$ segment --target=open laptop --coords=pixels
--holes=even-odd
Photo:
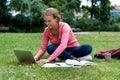
[[[24,63],[29,64],[36,63],[36,62],[33,56],[31,51],[25,50],[14,49],[14,52],[16,56],[20,63]]]

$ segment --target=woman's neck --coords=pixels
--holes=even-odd
[[[59,30],[59,24],[57,24],[52,28],[49,30],[55,31]]]

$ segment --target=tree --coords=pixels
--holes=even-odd
[[[58,0],[43,0],[44,4],[49,5],[47,6],[57,8],[62,16],[63,21],[67,22],[68,23],[73,27],[76,27],[75,23],[76,21],[75,22],[75,17],[74,13],[75,11],[78,12],[80,11],[80,5],[81,1],[79,0],[60,0],[62,1]],[[72,22],[72,23],[71,24],[71,22]]]
[[[81,1],[79,0],[67,0],[66,9],[64,12],[65,13],[64,17],[65,17],[63,20],[67,22],[72,26],[70,27],[76,27],[77,19],[76,17],[75,19],[75,15],[74,12],[80,12],[80,7]],[[66,16],[67,16],[68,17],[66,17]]]
[[[7,0],[0,0],[0,25],[6,25],[7,27],[8,23],[9,22],[10,22],[11,15],[8,13],[7,2]]]
[[[101,20],[103,24],[109,24],[110,18],[110,11],[111,7],[110,6],[110,1],[108,0],[101,0],[100,7],[100,20]]]
[[[110,1],[108,0],[87,0],[92,2],[90,3],[92,4],[90,8],[87,8],[88,10],[91,14],[91,19],[92,19],[94,15],[95,20],[98,20],[99,24],[99,31],[100,29],[100,25],[102,24],[101,28],[105,30],[105,29],[110,26],[108,26],[110,23],[110,16],[111,18],[110,14],[111,6],[110,5]]]
[[[91,15],[91,19],[93,19],[94,16],[97,20],[99,17],[99,8],[100,4],[97,3],[100,3],[100,0],[86,0],[90,2],[91,2],[91,6],[87,7],[89,6],[84,6],[84,8],[86,8],[90,14]]]
[[[22,15],[26,16],[30,18],[30,32],[32,32],[32,27],[33,21],[36,21],[32,19],[36,19],[36,17],[39,18],[41,18],[41,15],[43,11],[47,8],[47,6],[43,4],[42,0],[11,0],[10,5],[9,5],[11,10],[20,11]]]
[[[99,20],[99,18],[101,22],[104,23],[108,23],[110,19],[110,8],[111,10],[110,1],[108,0],[87,0],[92,2],[90,3],[92,4],[90,9],[87,10],[91,13],[91,17],[92,19],[94,14],[95,18]]]

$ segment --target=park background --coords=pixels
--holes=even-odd
[[[107,62],[103,59],[100,59],[94,58],[94,54],[95,54],[100,51],[105,51],[111,49],[116,49],[120,47],[120,22],[119,11],[118,9],[116,13],[116,7],[119,5],[111,5],[109,1],[110,0],[87,0],[93,5],[89,6],[85,5],[81,5],[81,1],[77,0],[0,0],[0,33],[0,80],[119,80],[120,78],[120,60],[118,59],[112,59],[111,62]],[[60,12],[62,16],[63,21],[64,21],[70,24],[72,28],[79,28],[82,30],[78,33],[80,34],[75,34],[76,37],[81,45],[84,44],[91,44],[93,48],[91,55],[93,58],[93,62],[97,63],[97,66],[84,66],[80,68],[44,68],[40,66],[42,65],[36,64],[28,65],[19,63],[13,51],[14,49],[18,49],[31,50],[33,55],[35,55],[39,49],[41,42],[42,33],[45,27],[46,27],[42,18],[41,17],[42,12],[48,7],[53,7],[57,8]],[[42,58],[47,58],[49,54],[45,54]],[[81,15],[76,16],[74,12],[76,12]],[[113,13],[115,9],[115,13],[111,14],[111,10]],[[15,10],[15,14],[13,14],[14,12]]]
[[[0,0],[0,32],[23,32],[27,33],[32,32],[30,33],[42,32],[46,26],[41,16],[42,12],[47,8],[49,7],[53,7],[58,9],[61,15],[63,21],[69,23],[70,25],[73,29],[76,28],[82,31],[120,31],[120,10],[120,6],[111,3],[111,0],[72,0],[60,0],[62,1],[56,0],[18,0],[20,1],[14,0]],[[85,3],[87,4],[83,5],[85,1],[87,2]]]

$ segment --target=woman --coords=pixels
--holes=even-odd
[[[85,56],[86,56],[90,54],[92,50],[92,47],[90,45],[86,44],[80,46],[76,38],[75,37],[73,32],[69,25],[66,23],[61,21],[61,18],[58,12],[55,8],[47,8],[43,14],[42,16],[45,22],[45,23],[47,26],[44,31],[42,40],[41,47],[37,54],[36,54],[34,58],[36,59],[34,60],[39,60],[40,59],[40,62],[41,63],[45,63],[50,62],[56,59],[57,58],[66,59],[70,59],[79,60],[77,59]],[[46,50],[47,50],[47,52],[51,55],[46,59],[41,59],[39,58],[42,56],[43,56]],[[49,40],[51,44],[49,46],[48,44]]]

